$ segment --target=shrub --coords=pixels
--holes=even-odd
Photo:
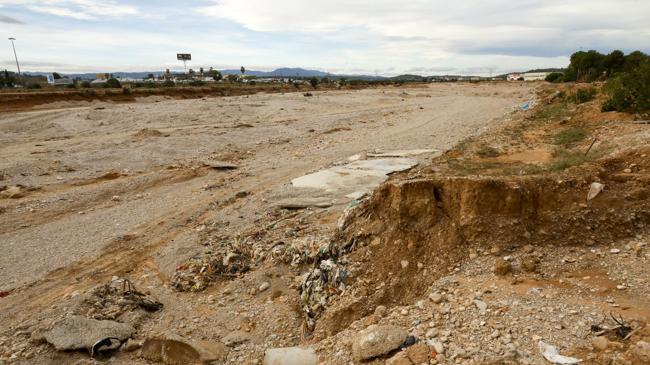
[[[313,88],[316,88],[318,86],[320,82],[318,78],[314,77],[313,76],[310,80],[310,83]]]
[[[173,87],[175,86],[175,82],[171,80],[165,80],[162,85],[164,87]]]
[[[580,104],[593,100],[597,93],[597,90],[594,88],[588,88],[586,89],[578,89],[574,95],[572,97],[573,100],[576,104]]]
[[[496,157],[500,154],[498,150],[492,147],[486,145],[482,145],[476,152],[477,155],[481,157]]]
[[[608,82],[605,87],[605,91],[609,94],[609,98],[603,105],[601,110],[606,111],[637,112],[645,115],[650,114],[650,61],[646,61],[631,72],[622,74],[618,77]]]
[[[559,149],[554,151],[553,155],[554,159],[549,168],[554,171],[559,171],[564,170],[570,167],[581,165],[589,159],[583,152],[577,151],[572,151],[565,149]]]
[[[563,73],[557,72],[553,72],[549,74],[548,74],[545,79],[548,82],[552,82],[554,83],[563,81]]]
[[[119,88],[121,87],[121,83],[117,79],[113,78],[109,78],[104,85],[104,87],[109,88]]]
[[[127,87],[122,87],[122,93],[126,95],[130,95],[131,93],[131,89]]]
[[[559,145],[563,145],[577,142],[581,141],[587,137],[587,133],[584,129],[580,128],[572,128],[561,131],[553,136],[553,143]]]
[[[204,84],[206,83],[200,80],[193,80],[188,84],[191,86],[197,87],[206,85]]]
[[[84,88],[90,88],[91,86],[91,85],[90,81],[82,81],[80,84],[81,87]]]

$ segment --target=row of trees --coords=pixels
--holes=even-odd
[[[606,81],[604,91],[609,95],[609,99],[602,106],[603,111],[619,111],[639,113],[650,116],[650,56],[640,51],[635,51],[625,55],[621,50],[615,50],[608,54],[602,54],[594,50],[575,52],[570,59],[570,65],[561,73],[553,73],[547,76],[547,81],[554,82],[583,82]]]
[[[650,62],[650,56],[640,51],[635,51],[625,55],[621,50],[615,50],[608,54],[603,54],[594,50],[588,51],[580,51],[573,54],[570,59],[570,63],[563,73],[551,73],[547,81],[556,82],[570,82],[574,81],[583,82],[590,82],[609,79],[619,74],[632,72],[645,63]]]

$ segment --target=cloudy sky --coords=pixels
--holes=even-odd
[[[178,51],[192,53],[192,67],[238,68],[243,65],[250,69],[268,70],[278,67],[305,67],[336,73],[355,73],[393,75],[402,73],[433,74],[488,74],[542,67],[565,67],[570,53],[580,49],[607,52],[613,49],[650,51],[650,1],[646,0],[370,0],[205,0],[201,1],[137,0],[0,0],[0,60],[0,68],[15,69],[9,37],[17,38],[16,47],[23,70],[73,72],[118,71],[155,71],[167,68],[183,69],[175,55]]]

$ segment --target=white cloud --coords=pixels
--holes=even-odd
[[[523,55],[530,55],[531,48],[540,47],[539,54],[543,53],[543,48],[550,48],[547,53],[559,52],[582,43],[598,43],[597,37],[609,35],[608,43],[604,47],[632,47],[646,44],[649,27],[647,17],[650,12],[650,2],[639,0],[574,0],[570,2],[563,0],[490,0],[484,1],[411,0],[407,2],[399,2],[392,0],[339,0],[319,1],[287,0],[218,0],[212,5],[199,9],[203,14],[233,20],[252,30],[263,32],[291,32],[318,33],[326,38],[328,32],[335,32],[347,27],[363,28],[369,36],[392,38],[419,38],[428,40],[427,45],[449,52],[492,50],[507,48],[521,48]],[[589,38],[582,36],[576,29],[586,32]]]
[[[94,20],[103,17],[113,17],[138,14],[138,9],[134,6],[122,4],[112,0],[0,0],[0,6],[5,5],[16,5],[23,6],[28,9],[35,12],[76,19],[79,20]]]

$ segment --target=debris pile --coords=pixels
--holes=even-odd
[[[229,249],[222,249],[217,252],[209,251],[193,257],[189,261],[178,267],[172,281],[174,289],[178,291],[187,291],[196,292],[205,290],[211,283],[223,277],[233,277],[241,273],[245,273],[251,269],[252,261],[252,250],[237,242]]]
[[[302,281],[300,288],[300,296],[301,304],[304,314],[304,323],[307,331],[312,332],[315,326],[317,318],[322,314],[331,298],[343,292],[346,288],[345,282],[349,275],[349,271],[345,268],[346,260],[342,260],[338,262],[334,259],[324,259],[315,265],[315,267],[304,275]]]
[[[136,289],[129,279],[123,278],[114,278],[110,283],[104,284],[93,288],[86,294],[80,307],[76,312],[82,312],[87,316],[99,320],[115,319],[124,313],[140,309],[150,312],[157,311],[161,309],[163,305],[151,296]]]

